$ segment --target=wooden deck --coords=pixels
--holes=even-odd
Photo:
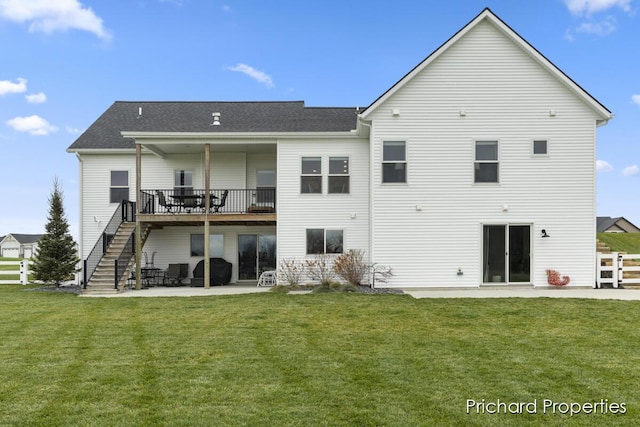
[[[276,225],[277,217],[277,213],[217,213],[208,215],[208,220],[211,225]],[[149,224],[154,228],[169,226],[194,226],[203,225],[205,221],[205,214],[201,213],[161,213],[157,214],[139,214],[139,221]]]

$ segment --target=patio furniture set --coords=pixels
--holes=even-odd
[[[189,213],[193,210],[200,210],[204,212],[206,211],[205,202],[205,195],[196,193],[183,193],[173,194],[168,197],[172,199],[172,202],[168,201],[163,191],[157,190],[156,193],[158,197],[158,204],[168,213],[180,212],[185,211]],[[229,190],[225,190],[222,194],[220,198],[214,194],[210,194],[209,209],[210,212],[218,213],[221,208],[225,206]]]
[[[154,266],[154,260],[156,252],[153,252],[149,260],[148,254],[144,251],[145,262],[145,266],[141,268],[141,279],[143,288],[147,288],[157,286],[184,286],[183,280],[187,279],[189,274],[189,263],[183,263],[169,264],[167,269],[162,269]],[[227,285],[231,280],[232,268],[232,264],[221,258],[210,258],[210,285]],[[189,284],[193,287],[204,287],[204,260],[200,260],[197,264],[193,271],[193,276]],[[135,284],[135,270],[133,270],[129,279],[129,285]]]

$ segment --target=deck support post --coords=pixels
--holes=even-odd
[[[205,180],[204,215],[204,288],[210,288],[210,224],[209,220],[210,208],[210,152],[210,144],[206,143],[204,146],[205,152]]]
[[[135,243],[135,286],[134,288],[138,290],[142,289],[141,272],[141,261],[142,245],[141,232],[140,211],[140,207],[142,198],[141,185],[141,144],[136,143],[136,211]]]

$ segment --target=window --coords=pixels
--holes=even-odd
[[[350,180],[349,173],[349,161],[348,157],[329,157],[329,164],[328,191],[330,193],[349,193],[349,184]]]
[[[256,173],[257,182],[257,186],[256,203],[260,204],[264,204],[273,205],[275,202],[276,173],[275,170],[257,170]]]
[[[209,236],[210,254],[211,257],[217,257],[224,258],[224,239],[222,234],[212,234]],[[204,234],[192,234],[191,237],[190,251],[192,257],[200,256],[204,256]]]
[[[406,183],[406,143],[403,141],[383,141],[382,181],[384,183]]]
[[[110,182],[110,203],[119,203],[125,200],[129,200],[129,192],[128,171],[111,171]]]
[[[533,148],[533,154],[536,155],[541,155],[543,156],[548,154],[547,140],[534,140],[532,150]]]
[[[338,254],[343,253],[343,230],[308,229],[306,230],[307,254],[311,255],[314,254]]]
[[[322,193],[321,157],[302,157],[301,193]]]
[[[175,170],[174,173],[174,192],[177,194],[193,194],[193,188],[192,171],[182,170]]]
[[[474,179],[474,183],[498,183],[498,141],[476,141],[475,146]]]

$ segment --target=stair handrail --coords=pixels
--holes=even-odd
[[[111,242],[113,236],[123,222],[132,222],[136,220],[135,213],[135,202],[123,200],[118,206],[111,218],[105,227],[93,248],[83,262],[83,288],[86,289],[88,281],[91,279],[100,261],[106,252]]]
[[[127,269],[135,253],[135,233],[131,233],[121,252],[118,255],[114,261],[114,287],[117,291],[119,283]]]

